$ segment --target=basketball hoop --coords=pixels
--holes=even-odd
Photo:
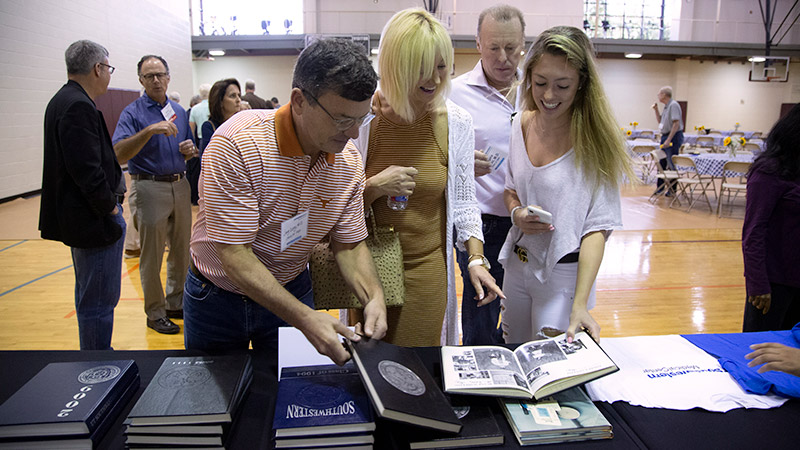
[[[751,58],[752,64],[748,79],[757,82],[787,82],[788,76],[790,57],[773,57],[767,56],[765,57],[755,57]]]

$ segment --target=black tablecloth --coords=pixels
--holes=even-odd
[[[680,450],[695,448],[795,448],[800,440],[800,402],[793,399],[780,408],[767,410],[739,409],[724,413],[714,413],[698,409],[682,411],[637,407],[621,402],[596,404],[613,426],[614,438],[609,440],[559,444],[557,448],[606,449],[624,449],[643,448]],[[207,355],[203,352],[176,350],[156,351],[0,351],[0,402],[4,401],[48,363],[63,361],[131,359],[136,361],[140,371],[141,387],[96,448],[103,449],[124,449],[123,421],[166,357]],[[252,352],[253,360],[253,381],[239,413],[226,445],[227,449],[268,449],[273,447],[271,425],[277,387],[276,358]],[[497,402],[488,401],[505,435],[505,444],[494,448],[520,448]],[[418,352],[429,370],[436,378],[440,377],[438,348],[419,348]],[[376,450],[403,448],[403,443],[390,440],[380,430],[376,435]]]

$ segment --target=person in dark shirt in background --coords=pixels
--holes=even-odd
[[[769,134],[765,151],[754,162],[748,174],[746,207],[742,236],[742,243],[747,301],[745,306],[743,332],[791,329],[800,319],[800,105],[796,105],[789,113],[775,124]]]
[[[115,309],[120,297],[122,252],[126,225],[121,212],[125,186],[122,175],[103,116],[96,108],[94,101],[106,92],[114,67],[108,64],[108,51],[102,46],[89,40],[81,40],[70,45],[65,53],[68,81],[52,98],[45,111],[43,174],[39,227],[42,238],[59,241],[70,247],[75,275],[75,304],[81,350],[110,350]]]
[[[249,103],[252,109],[273,109],[271,102],[263,99],[255,94],[255,82],[252,80],[247,80],[245,83],[245,94],[241,96],[241,100],[245,101]],[[238,87],[238,81],[237,84]]]

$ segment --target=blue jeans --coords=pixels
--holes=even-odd
[[[479,308],[475,299],[476,292],[470,280],[467,266],[469,256],[467,252],[457,251],[457,259],[462,275],[463,285],[462,308],[462,339],[463,345],[487,345],[503,343],[502,331],[498,326],[501,302],[499,298],[489,304]],[[504,273],[503,267],[497,260],[501,249],[511,226],[511,218],[482,214],[484,241],[484,254],[489,261],[491,266],[490,273],[495,279],[498,286],[502,288]]]
[[[80,248],[70,247],[75,275],[75,306],[79,329],[80,350],[110,350],[114,318],[114,309],[119,302],[121,287],[121,277],[122,255],[125,240],[126,224],[122,212],[122,206],[118,204],[119,213],[112,216],[114,220],[123,230],[121,237],[114,243],[104,247],[94,248]]]
[[[224,290],[196,275],[193,270],[189,270],[185,281],[183,303],[185,348],[211,351],[237,349],[248,349],[251,342],[254,350],[273,352],[277,354],[278,327],[289,326],[286,322],[256,302],[243,295]],[[313,294],[308,270],[305,270],[283,287],[305,304],[313,308]]]
[[[672,160],[672,155],[678,155],[681,147],[684,141],[684,135],[683,131],[676,132],[671,141],[671,146],[663,148],[666,154],[666,158],[659,161],[659,163],[663,169],[675,170]],[[667,133],[662,135],[660,141],[662,145],[670,135]],[[660,177],[657,181],[657,188],[660,189],[664,182]]]

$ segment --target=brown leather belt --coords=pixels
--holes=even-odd
[[[213,284],[198,270],[193,261],[190,260],[190,264],[189,268],[192,273],[196,277],[202,282],[208,284]]]
[[[185,173],[179,173],[175,174],[160,175],[142,174],[130,174],[132,180],[146,180],[164,182],[176,182],[180,180],[185,177]]]

